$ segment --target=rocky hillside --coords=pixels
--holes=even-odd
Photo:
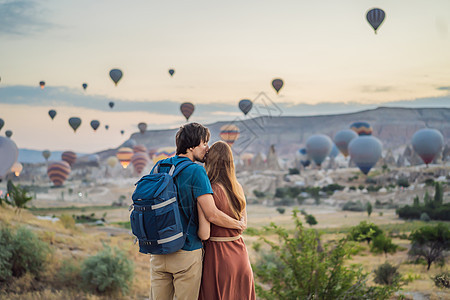
[[[396,150],[409,144],[412,136],[416,130],[426,127],[438,129],[444,135],[445,143],[448,144],[450,139],[450,108],[403,108],[381,107],[376,109],[347,114],[299,117],[295,116],[263,116],[253,119],[239,118],[232,122],[240,128],[241,135],[233,147],[236,153],[251,152],[255,153],[260,152],[267,153],[273,143],[276,147],[276,151],[280,157],[291,157],[306,141],[309,136],[320,133],[333,137],[339,130],[347,128],[355,121],[365,121],[370,123],[373,129],[373,135],[377,137],[382,141],[385,150],[389,149]],[[153,130],[143,133],[134,133],[131,137],[139,144],[143,144],[150,149],[174,145],[176,129],[169,130]],[[212,141],[220,140],[220,127],[231,122],[218,122],[207,125],[211,129]],[[116,149],[100,152],[102,158],[113,154],[108,153]]]

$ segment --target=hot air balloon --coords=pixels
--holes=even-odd
[[[108,156],[107,162],[108,166],[112,168],[114,168],[119,161],[117,157],[115,156],[110,156],[109,158]]]
[[[121,146],[121,147],[125,147],[132,148],[137,145],[137,142],[133,139],[128,139],[128,140],[124,142]]]
[[[157,151],[158,150],[153,148],[149,150],[148,153],[150,158],[153,159],[153,158]]]
[[[122,135],[126,132],[123,130],[120,131],[121,135]]]
[[[356,164],[363,173],[367,175],[372,167],[374,166],[381,157],[382,149],[382,145],[380,141],[376,138],[372,136],[369,135],[365,136],[360,136],[356,138],[351,141],[348,147],[349,153],[351,158]]]
[[[71,117],[71,119],[70,117],[68,121],[69,123],[69,124],[74,131],[75,133],[77,129],[78,129],[81,124],[81,119],[77,117]]]
[[[57,113],[56,111],[52,109],[53,110],[49,110],[48,113],[52,120],[53,120]]]
[[[339,150],[335,144],[333,142],[333,145],[331,151],[329,155],[330,158],[337,158],[335,157],[339,154]]]
[[[143,122],[142,122],[138,124],[138,128],[141,134],[144,134],[147,128],[147,124]]]
[[[376,8],[372,8],[374,9],[369,10],[366,15],[366,18],[369,23],[374,30],[375,34],[377,34],[377,30],[381,25],[383,22],[385,18],[385,13],[382,9]]]
[[[149,161],[149,159],[146,153],[140,152],[135,152],[131,159],[131,162],[135,170],[139,175],[148,163]]]
[[[45,86],[45,82],[44,81],[40,81],[39,84],[42,90],[43,89],[44,89]]]
[[[277,94],[278,94],[280,90],[283,86],[284,83],[282,79],[277,78],[272,81],[272,85],[275,90],[276,90]]]
[[[54,186],[62,186],[64,182],[67,178],[71,172],[71,168],[69,164],[65,161],[57,161],[59,162],[54,162],[49,165],[47,170],[47,174],[51,181],[53,182]]]
[[[247,115],[247,113],[251,110],[253,105],[251,100],[245,99],[244,99],[239,102],[239,106],[240,110],[245,114],[243,115]]]
[[[147,153],[147,148],[143,145],[135,145],[133,148],[133,152],[136,153],[138,152]]]
[[[176,148],[174,147],[162,147],[164,148],[159,148],[156,152],[153,157],[153,162],[156,164],[159,160],[168,158],[176,155]]]
[[[321,134],[317,134],[319,135],[314,135],[308,138],[306,142],[306,151],[308,155],[316,164],[316,165],[321,166],[321,164],[330,153],[332,149],[333,142],[331,140],[328,136]]]
[[[134,153],[132,149],[128,147],[122,147],[120,148],[119,148],[116,154],[117,157],[123,168],[127,168],[127,167],[129,164]]]
[[[82,86],[83,89],[86,90],[88,86],[88,84],[87,83],[83,83]]]
[[[118,82],[121,80],[123,74],[121,70],[117,69],[113,69],[109,71],[111,72],[109,73],[111,78],[117,87]]]
[[[344,129],[336,133],[334,137],[334,142],[337,147],[344,156],[345,157],[349,156],[348,155],[348,145],[352,139],[356,138],[358,136],[356,132],[353,130],[348,129]]]
[[[5,123],[3,119],[0,118],[0,131],[2,129]]]
[[[109,125],[105,125],[105,129],[108,130],[109,129]]]
[[[15,175],[16,176],[18,177],[23,169],[23,165],[19,162],[16,161],[11,168],[11,170]]]
[[[44,150],[43,152],[42,150],[42,155],[45,159],[47,161],[51,154],[52,153],[48,150]]]
[[[412,145],[415,152],[419,155],[426,165],[433,161],[434,157],[442,150],[444,139],[442,134],[438,130],[429,128],[424,128],[426,129],[421,129],[415,132],[412,138]]]
[[[194,111],[194,107],[195,108],[193,104],[189,102],[184,102],[186,103],[181,104],[180,108],[181,112],[184,116],[186,119],[187,122]]]
[[[355,122],[351,124],[350,128],[356,132],[359,136],[367,135],[371,135],[372,133],[372,128],[369,123],[365,122]]]
[[[303,166],[304,167],[305,167],[309,166],[311,162],[309,157],[308,156],[306,148],[302,148],[297,152],[296,156],[297,155],[300,162]]]
[[[66,162],[71,166],[76,162],[77,158],[77,156],[75,152],[70,151],[66,151],[62,153],[61,158],[62,160]]]
[[[175,72],[175,70],[173,69],[169,69],[168,71],[171,77],[173,77],[173,76]]]
[[[234,143],[239,137],[240,133],[239,129],[236,125],[230,124],[228,124],[223,126],[219,129],[221,130],[220,134],[220,138],[225,142],[231,147]]]
[[[92,120],[90,123],[90,124],[94,131],[96,131],[98,128],[100,124],[101,123],[97,120]]]
[[[108,104],[111,109],[113,108],[115,104],[113,103],[115,102],[110,101]]]
[[[13,165],[17,160],[18,156],[18,149],[16,145],[11,139],[3,137],[0,136],[0,181],[2,180],[4,176],[8,173]]]
[[[9,139],[12,135],[14,133],[10,130],[6,130],[5,133],[5,134]]]
[[[90,165],[97,166],[99,165],[100,158],[98,154],[92,154],[88,156],[88,161]]]

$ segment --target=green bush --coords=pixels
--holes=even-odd
[[[397,185],[401,187],[409,187],[410,183],[409,185],[408,178],[404,177],[401,177],[397,179]]]
[[[296,209],[292,215],[296,225],[295,234],[290,234],[287,230],[272,223],[269,227],[265,227],[264,232],[261,232],[260,238],[270,247],[270,252],[262,252],[253,267],[256,281],[255,286],[258,298],[264,299],[386,299],[399,289],[399,285],[395,285],[383,287],[370,287],[366,284],[368,275],[364,273],[359,266],[346,264],[345,259],[350,255],[345,239],[332,243],[323,245],[317,232],[303,228]],[[278,243],[266,238],[268,234],[272,235],[274,232],[278,237]]]
[[[380,234],[374,238],[371,247],[371,251],[375,253],[383,253],[387,256],[388,253],[394,253],[397,251],[398,245],[392,243],[392,239],[383,234]]]
[[[361,212],[366,210],[366,209],[362,203],[362,202],[358,200],[358,201],[355,202],[351,201],[347,201],[342,208],[342,210],[347,211],[354,211]]]
[[[22,277],[25,273],[29,273],[36,277],[38,277],[45,268],[45,264],[47,257],[47,255],[51,253],[48,245],[38,239],[38,238],[33,232],[28,229],[21,227],[14,231],[10,227],[4,226],[0,229],[0,281],[6,281],[12,279],[12,277]]]
[[[75,221],[73,217],[69,215],[64,214],[59,217],[59,220],[63,225],[66,229],[75,229]]]
[[[56,274],[56,279],[58,283],[67,288],[71,287],[75,288],[79,287],[81,280],[81,268],[74,259],[67,259],[69,260],[64,260],[61,265],[61,266]]]
[[[253,192],[256,197],[259,198],[264,198],[266,196],[264,192],[261,192],[257,190],[254,190]]]
[[[431,220],[427,213],[426,212],[422,212],[422,214],[420,216],[420,220],[425,222],[429,222]]]
[[[310,225],[311,226],[316,225],[318,223],[315,217],[314,216],[309,214],[310,215],[306,215],[305,219],[306,223]]]
[[[82,281],[85,286],[92,291],[102,294],[112,295],[121,292],[122,294],[126,294],[130,287],[134,271],[134,267],[132,261],[128,259],[123,252],[116,248],[112,249],[106,245],[105,248],[94,256],[89,257],[83,262],[81,272]]]
[[[433,277],[432,278],[432,279],[437,287],[442,288],[450,288],[450,273],[448,272],[445,272],[438,274]]]
[[[285,208],[279,207],[276,209],[280,214],[284,214],[285,212]]]
[[[289,168],[289,175],[291,175],[300,174],[300,173],[299,169],[295,168]]]
[[[383,234],[383,232],[379,227],[372,223],[367,223],[366,221],[362,221],[359,225],[352,227],[348,236],[350,240],[355,241],[367,241],[368,245],[376,236]]]
[[[387,262],[385,262],[385,263],[379,266],[374,272],[375,274],[374,281],[379,284],[386,285],[391,285],[395,284],[399,282],[401,278],[400,274],[398,272],[398,267],[396,267]]]

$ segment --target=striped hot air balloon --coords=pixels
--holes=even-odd
[[[65,160],[71,167],[76,162],[77,158],[77,154],[71,151],[66,151],[62,153],[61,158],[64,162]]]
[[[159,148],[156,152],[153,157],[153,162],[156,164],[159,160],[168,158],[176,155],[176,147],[165,147],[163,148]]]
[[[366,15],[366,18],[368,22],[374,30],[375,34],[377,33],[377,29],[380,27],[383,22],[385,18],[385,13],[382,9],[376,8],[372,8],[374,9],[369,10]]]
[[[117,151],[116,155],[123,168],[127,168],[127,167],[129,164],[134,153],[132,149],[128,147],[121,147],[123,148],[119,148],[118,153]]]
[[[189,102],[184,102],[186,103],[181,104],[180,109],[181,113],[183,114],[186,119],[187,122],[194,111],[195,108],[193,104]]]
[[[350,128],[354,131],[360,136],[368,135],[372,135],[372,128],[370,124],[366,122],[355,122],[351,124]]]
[[[240,133],[239,129],[236,125],[230,124],[228,124],[221,127],[220,138],[225,142],[231,147],[234,143],[239,137]]]
[[[277,78],[273,80],[272,83],[273,88],[276,90],[277,94],[278,94],[281,88],[283,87],[284,83],[282,79],[278,78]]]
[[[135,153],[140,152],[147,153],[147,148],[143,145],[137,145],[133,147],[133,152]]]
[[[245,166],[249,166],[251,163],[254,157],[254,154],[253,153],[245,152],[247,153],[243,153],[240,157],[244,163]]]
[[[153,148],[149,150],[148,153],[150,158],[153,159],[154,156],[157,151],[157,149]]]
[[[69,164],[65,161],[59,161],[57,162],[52,163],[48,166],[47,173],[47,174],[51,181],[53,182],[54,186],[62,186],[65,181],[69,175],[71,171],[71,168]]]
[[[133,166],[135,171],[139,174],[140,174],[147,164],[148,164],[149,160],[147,153],[143,152],[135,152],[131,159],[131,162]]]

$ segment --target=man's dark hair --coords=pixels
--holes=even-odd
[[[176,135],[176,144],[177,148],[176,155],[182,154],[187,154],[187,149],[196,147],[202,142],[209,142],[210,136],[209,129],[202,125],[198,123],[191,123],[181,126]]]

